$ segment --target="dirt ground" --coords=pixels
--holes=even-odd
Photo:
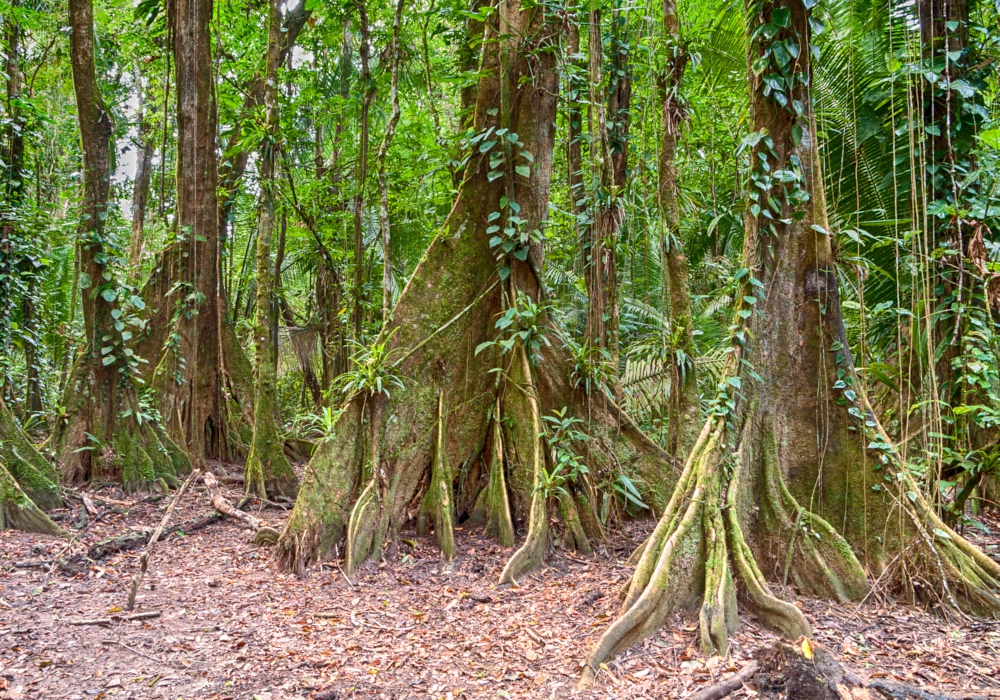
[[[113,616],[124,605],[141,549],[97,561],[82,560],[77,572],[50,571],[45,561],[83,551],[102,539],[157,525],[167,502],[145,494],[125,495],[110,486],[88,491],[100,514],[78,531],[79,509],[66,510],[62,524],[77,536],[67,552],[66,543],[16,532],[0,532],[0,698],[67,699],[131,698],[284,700],[370,698],[681,698],[743,667],[772,637],[745,614],[727,659],[703,658],[696,646],[696,616],[674,616],[657,636],[628,651],[601,673],[596,689],[578,694],[575,685],[585,653],[618,612],[616,593],[631,571],[622,562],[654,523],[633,523],[589,559],[558,550],[550,555],[547,567],[522,580],[520,587],[498,587],[495,581],[510,554],[467,523],[456,528],[458,558],[443,563],[433,540],[406,533],[397,550],[348,581],[333,558],[312,570],[305,581],[275,570],[271,548],[254,546],[251,534],[226,520],[192,533],[175,533],[159,544],[137,599],[136,612],[159,612],[157,619],[75,627],[68,622]],[[1000,622],[965,619],[941,620],[917,609],[869,601],[859,606],[797,600],[813,625],[817,642],[859,674],[950,690],[1000,690]],[[210,511],[207,494],[197,488],[178,506],[173,523]],[[1000,522],[988,519],[989,536],[975,529],[969,534],[998,556]],[[288,512],[271,504],[258,513],[279,528]],[[754,697],[746,686],[731,697]],[[238,487],[228,487],[229,498],[238,500]]]

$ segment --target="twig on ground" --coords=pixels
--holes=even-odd
[[[126,622],[158,618],[162,615],[160,611],[146,612],[123,616],[113,616],[102,618],[75,620],[67,620],[68,624],[72,626],[97,625],[109,625],[115,622]]]
[[[148,568],[149,562],[154,548],[170,518],[175,508],[187,490],[200,473],[196,468],[183,484],[168,507],[159,525],[150,538],[146,548],[141,557],[140,566],[133,579],[126,604],[123,609],[130,612],[134,607],[136,595],[142,579]]]
[[[166,665],[173,665],[167,660],[153,656],[135,648],[129,646],[117,640],[101,640],[101,643],[105,645],[117,645],[133,653]]]

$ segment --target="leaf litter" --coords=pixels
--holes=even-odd
[[[332,554],[303,580],[275,569],[271,548],[254,546],[251,535],[231,521],[216,521],[193,533],[175,532],[163,539],[137,597],[135,613],[159,612],[160,616],[128,621],[121,612],[142,548],[87,561],[88,547],[110,537],[154,527],[169,501],[149,494],[125,495],[110,485],[91,489],[87,498],[98,513],[70,544],[16,532],[0,532],[0,698],[88,700],[106,698],[325,700],[359,697],[400,700],[407,698],[683,698],[744,668],[773,637],[745,614],[726,658],[703,658],[697,644],[697,611],[673,615],[659,633],[627,651],[601,671],[595,688],[580,692],[575,687],[585,653],[619,612],[618,592],[632,572],[623,562],[652,526],[651,522],[627,523],[589,559],[556,548],[544,568],[526,576],[517,587],[495,585],[511,552],[483,535],[471,521],[456,526],[457,559],[443,562],[433,538],[405,532],[383,561],[367,564],[349,581]],[[815,642],[862,676],[954,691],[1000,691],[1000,622],[969,619],[946,621],[918,609],[884,601],[844,604],[801,598],[796,600],[814,627]],[[209,510],[208,494],[199,486],[179,504],[172,523],[193,519]],[[1000,521],[983,519],[989,533],[976,530],[972,539],[998,557]],[[288,515],[287,505],[258,503],[250,507],[279,529]],[[63,525],[77,522],[77,506],[64,511]],[[239,484],[223,488],[232,502],[239,500]],[[757,693],[745,686],[730,697],[754,697]],[[62,557],[77,565],[60,569],[50,563]],[[70,625],[79,620],[102,620],[101,624]]]

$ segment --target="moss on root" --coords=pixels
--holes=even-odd
[[[543,488],[544,453],[542,445],[543,435],[537,397],[530,367],[526,354],[522,346],[518,346],[516,352],[520,358],[520,376],[515,375],[516,390],[522,393],[530,415],[530,432],[521,440],[519,455],[531,455],[533,484],[527,536],[523,544],[513,555],[504,567],[500,577],[500,583],[516,583],[516,579],[529,571],[542,565],[548,544],[548,520],[547,495]],[[520,434],[524,434],[526,430],[521,430]]]
[[[281,534],[276,551],[280,566],[303,576],[309,563],[319,560],[334,543],[343,538],[351,509],[362,485],[359,465],[367,454],[366,432],[362,418],[362,405],[352,402],[338,418],[331,436],[319,444],[305,470],[305,476],[292,513]]]
[[[68,533],[64,531],[45,514],[20,487],[17,481],[0,459],[0,530],[13,529],[28,532],[44,534],[62,538],[68,537]]]
[[[447,561],[455,557],[455,546],[452,489],[453,479],[446,451],[444,392],[439,393],[437,434],[434,459],[432,465],[429,485],[421,506],[422,511],[434,524],[435,535],[444,557]]]
[[[14,417],[0,398],[0,458],[26,495],[40,508],[47,509],[62,506],[62,499],[59,492],[59,474],[54,465],[42,455],[17,423]]]
[[[284,441],[278,431],[275,419],[275,408],[263,391],[258,393],[256,408],[256,416],[252,438],[244,469],[245,492],[249,495],[255,495],[264,498],[285,497],[293,500],[298,493],[299,485],[298,479],[284,452]]]
[[[498,399],[492,423],[493,437],[493,446],[490,465],[489,482],[484,492],[486,514],[485,535],[497,538],[504,547],[511,547],[516,543],[506,481],[504,459],[503,434],[500,421],[501,410]]]

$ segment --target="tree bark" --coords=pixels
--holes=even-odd
[[[254,333],[256,368],[256,385],[254,431],[244,473],[246,493],[260,496],[264,498],[278,496],[293,498],[298,491],[298,480],[285,455],[277,424],[278,406],[276,383],[276,353],[272,351],[272,310],[274,306],[274,277],[272,273],[271,246],[275,220],[275,190],[278,185],[275,175],[276,151],[280,148],[279,137],[280,126],[279,115],[278,75],[281,35],[281,0],[269,0],[268,43],[264,98],[266,118],[265,135],[261,149],[261,191],[257,243],[257,297]]]

